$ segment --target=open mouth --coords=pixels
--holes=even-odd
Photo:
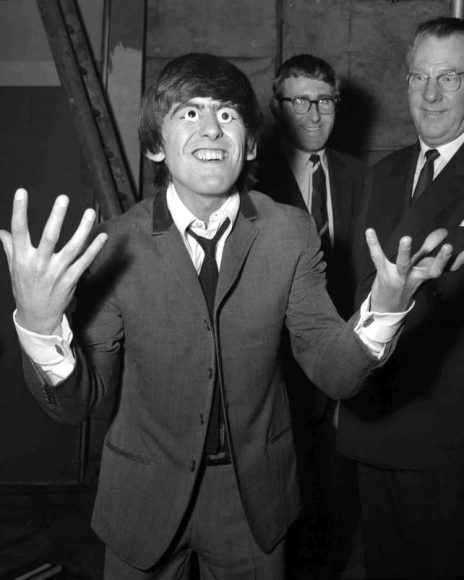
[[[223,150],[217,149],[198,149],[193,152],[193,156],[198,160],[204,162],[217,161],[221,161],[227,157],[227,152]]]

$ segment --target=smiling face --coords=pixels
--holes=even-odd
[[[240,115],[233,106],[224,104],[211,98],[197,97],[184,104],[175,104],[165,117],[162,126],[163,145],[160,151],[147,156],[157,162],[165,161],[178,194],[186,206],[200,219],[207,219],[209,215],[221,206],[226,198],[233,190],[246,160],[255,158],[255,151],[248,151],[246,143],[246,128]]]
[[[333,129],[335,118],[335,113],[327,115],[321,115],[313,103],[306,114],[298,114],[294,112],[292,103],[285,101],[274,105],[274,111],[278,118],[281,129],[289,140],[297,149],[307,152],[315,152],[324,148]],[[306,97],[310,99],[319,99],[323,97],[335,97],[335,88],[324,81],[303,76],[285,78],[280,89],[281,97]]]
[[[464,84],[456,92],[445,92],[437,85],[436,76],[447,72],[464,72],[464,34],[454,34],[448,37],[441,38],[434,36],[428,35],[419,40],[412,55],[410,67],[410,72],[423,73],[431,77],[425,87],[419,90],[408,89],[410,111],[419,135],[426,144],[431,147],[436,147],[452,141],[464,132]]]

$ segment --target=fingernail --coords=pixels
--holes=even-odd
[[[68,197],[64,195],[61,195],[56,198],[56,203],[62,207],[67,207],[69,203],[69,199]]]
[[[15,198],[17,201],[21,201],[25,199],[27,193],[25,189],[21,188],[20,188],[16,190],[15,194]]]

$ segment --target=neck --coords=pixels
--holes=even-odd
[[[212,214],[221,208],[228,198],[233,193],[213,195],[211,194],[194,196],[190,194],[186,195],[178,191],[179,197],[186,207],[193,213],[195,217],[207,224]]]

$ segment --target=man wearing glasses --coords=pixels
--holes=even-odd
[[[340,99],[338,77],[333,69],[326,61],[309,54],[300,54],[289,59],[281,65],[277,72],[273,85],[273,95],[270,105],[276,124],[276,135],[272,143],[264,146],[259,156],[260,172],[257,188],[280,202],[299,207],[310,212],[317,223],[327,263],[328,290],[340,314],[347,319],[353,312],[353,272],[350,266],[350,249],[354,231],[354,218],[359,214],[363,185],[364,170],[360,160],[326,146],[334,127],[337,107]]]
[[[273,85],[273,94],[270,104],[276,123],[276,130],[272,140],[259,153],[260,174],[256,188],[280,202],[302,208],[312,214],[318,228],[327,265],[327,285],[329,293],[339,313],[346,318],[352,315],[355,289],[351,250],[355,232],[355,221],[361,210],[364,180],[364,169],[362,161],[326,146],[333,130],[340,97],[338,76],[328,62],[309,54],[300,54],[289,59],[279,67]],[[317,554],[316,564],[322,561],[322,552],[326,557],[325,566],[341,569],[348,555],[351,536],[357,515],[356,505],[356,478],[353,465],[334,453],[335,444],[330,401],[318,390],[309,388],[308,380],[294,360],[288,348],[284,367],[290,390],[301,480],[307,517],[300,521],[288,543],[290,550],[294,543],[297,554],[300,541],[306,543],[307,528],[314,528],[312,521],[315,517],[328,525],[327,534],[320,533],[324,546],[318,546],[316,537],[310,542]],[[309,567],[314,568],[311,556],[307,556]]]
[[[448,272],[439,280],[431,280],[417,293],[414,314],[407,321],[395,354],[362,395],[341,406],[339,422],[339,450],[357,461],[367,578],[464,578],[464,562],[464,277],[463,272]],[[418,29],[408,60],[407,86],[410,112],[418,133],[419,143],[395,152],[374,167],[365,226],[375,227],[387,256],[402,235],[411,235],[417,242],[435,228],[445,228],[456,252],[463,246],[464,235],[464,20],[442,17],[423,23]],[[359,287],[359,298],[364,295],[373,271],[370,257],[360,256],[362,276]]]

